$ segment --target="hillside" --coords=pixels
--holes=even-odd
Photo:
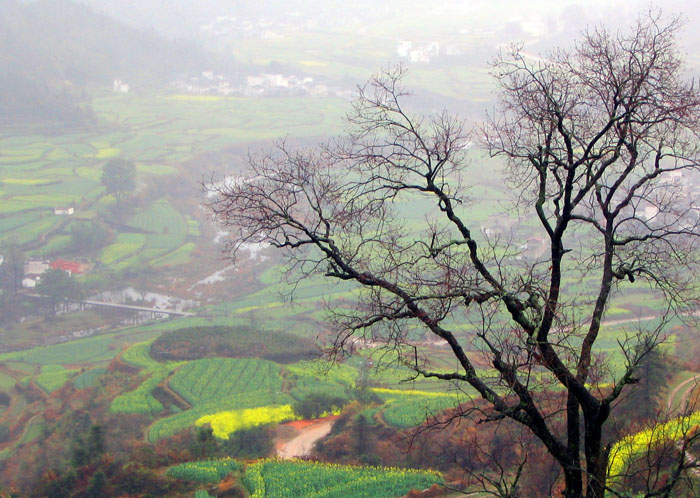
[[[128,27],[85,6],[68,0],[41,0],[34,2],[6,0],[0,10],[0,125],[15,125],[20,121],[60,121],[66,125],[93,120],[88,90],[91,85],[104,86],[111,85],[115,78],[133,84],[162,84],[182,72],[196,70],[207,64],[208,56],[194,44],[189,42],[164,40],[154,33]]]

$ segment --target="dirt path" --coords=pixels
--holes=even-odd
[[[333,424],[338,417],[334,416],[318,420],[294,422],[285,425],[292,427],[297,431],[297,434],[289,440],[279,443],[277,447],[277,457],[284,459],[307,456],[313,448],[315,442],[329,434]]]
[[[687,405],[688,398],[693,392],[700,381],[700,374],[695,374],[690,378],[678,384],[671,392],[668,397],[667,406],[669,413],[673,411],[683,412],[688,408]],[[686,450],[685,460],[691,473],[696,477],[700,477],[700,469],[697,468],[699,460],[695,455],[687,451]],[[674,399],[681,390],[680,401],[674,410]],[[682,447],[680,441],[677,445],[680,451]]]
[[[700,374],[697,374],[692,377],[682,382],[675,387],[668,396],[667,407],[669,411],[673,410],[674,401],[679,391],[683,390],[678,404],[676,408],[678,410],[684,410],[688,398],[700,380]]]

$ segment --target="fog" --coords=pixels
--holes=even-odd
[[[186,88],[184,79],[209,75],[222,76],[238,94],[248,78],[273,73],[295,78],[292,82],[258,80],[263,85],[294,88],[326,95],[326,90],[348,99],[357,84],[386,65],[402,62],[415,73],[412,83],[431,107],[452,107],[477,117],[492,95],[487,63],[499,49],[514,42],[533,55],[557,47],[566,47],[584,28],[604,22],[613,29],[631,24],[640,12],[654,7],[645,1],[619,2],[562,2],[548,1],[526,2],[488,1],[459,2],[419,1],[402,2],[278,2],[170,1],[166,9],[160,1],[83,0],[78,4],[68,0],[4,1],[0,18],[0,70],[0,108],[3,122],[17,119],[59,119],[68,124],[88,120],[91,89],[124,80],[134,92],[145,88]],[[700,9],[694,2],[663,2],[663,10],[668,16],[681,15],[688,22],[681,39],[692,66],[699,60],[692,49],[700,40],[697,28]],[[206,93],[212,85],[190,81],[197,91]]]
[[[627,30],[640,16],[682,19],[676,40],[687,62],[686,75],[700,75],[700,3],[684,0],[0,0],[0,497],[11,488],[21,493],[11,496],[210,496],[201,484],[214,473],[229,479],[229,495],[244,496],[242,469],[259,457],[309,456],[314,442],[330,433],[335,416],[304,426],[309,419],[345,411],[331,436],[341,435],[326,451],[351,450],[343,463],[438,468],[462,476],[462,459],[484,459],[447,446],[468,444],[464,433],[445,437],[445,454],[428,454],[439,445],[425,444],[425,462],[394,441],[408,441],[405,430],[425,422],[427,412],[452,408],[469,387],[455,390],[433,377],[467,380],[441,373],[420,381],[424,384],[402,383],[416,372],[368,373],[380,336],[343,338],[341,347],[358,354],[324,377],[302,359],[318,358],[320,346],[338,340],[327,321],[329,307],[348,312],[341,320],[353,325],[358,286],[329,263],[328,273],[339,277],[337,283],[318,275],[295,274],[261,228],[249,239],[245,229],[214,219],[213,208],[222,190],[276,183],[287,172],[247,175],[251,161],[283,142],[289,150],[331,143],[348,132],[348,116],[359,90],[375,73],[402,66],[409,116],[458,115],[459,141],[444,133],[450,156],[464,157],[466,180],[443,198],[419,197],[431,189],[396,188],[411,191],[399,200],[394,191],[379,203],[395,219],[365,220],[390,241],[414,237],[396,260],[397,273],[455,250],[457,266],[477,238],[508,286],[476,294],[445,291],[448,303],[432,323],[454,326],[456,340],[494,386],[510,376],[496,375],[477,330],[499,329],[515,361],[527,352],[526,385],[546,372],[531,336],[506,336],[522,324],[499,328],[484,320],[500,318],[507,295],[528,313],[542,313],[537,285],[530,285],[550,270],[548,232],[508,203],[527,188],[505,182],[503,153],[492,159],[477,144],[476,131],[497,105],[497,87],[491,71],[494,58],[519,46],[525,61],[544,61],[553,50],[570,49],[585,29]],[[613,294],[597,308],[613,331],[592,354],[609,376],[589,377],[593,389],[606,392],[620,377],[615,377],[630,361],[630,337],[655,320],[674,326],[668,351],[674,350],[686,369],[683,388],[700,375],[698,331],[670,319],[658,293],[644,284],[632,288],[632,270],[620,265]],[[567,350],[590,319],[577,307],[594,302],[597,257],[587,245],[597,235],[593,228],[561,242],[562,255],[573,249],[586,264],[573,268],[584,276],[566,277],[562,287],[576,295],[564,307],[572,322],[548,320]],[[450,371],[456,367],[448,343],[419,326],[395,326],[403,342],[388,354],[389,362],[403,362],[395,353],[407,344],[435,359],[436,371]],[[238,438],[219,437],[199,421],[236,410],[283,410]],[[700,174],[677,171],[668,185],[662,184],[662,204],[677,195],[693,215],[682,220],[697,228]],[[452,198],[468,219],[470,234],[441,248],[444,231],[433,216]],[[171,466],[205,457],[235,457],[195,486],[171,474]],[[357,194],[346,184],[336,197],[314,184],[347,225],[354,216],[344,214],[344,199]],[[502,455],[520,455],[533,441],[508,437],[494,444]],[[654,202],[632,203],[645,228],[661,218]],[[332,403],[302,415],[291,413],[299,399],[330,397]],[[472,270],[445,269],[445,287],[470,277]],[[503,299],[475,321],[465,319],[483,301]],[[657,393],[677,372],[670,362],[657,377]],[[402,490],[425,489],[437,482],[433,472]],[[551,468],[529,472],[557,490]],[[357,255],[376,242],[359,228]],[[543,388],[554,401],[563,391],[556,378]],[[571,411],[571,405],[545,414],[544,425]],[[389,313],[370,324],[422,315]],[[426,289],[432,277],[408,281],[407,288]],[[472,436],[498,440],[475,424]],[[293,199],[298,194],[290,182],[279,189]],[[520,476],[513,459],[501,472]],[[419,178],[433,183],[440,167]],[[294,420],[280,429],[259,425]],[[368,184],[359,189],[368,200],[374,193]],[[502,384],[493,390],[494,396],[512,389]],[[452,313],[464,299],[464,315]],[[655,410],[653,402],[629,402]],[[238,233],[238,254],[230,252]],[[526,463],[537,467],[541,454]],[[376,244],[389,254],[394,246]]]

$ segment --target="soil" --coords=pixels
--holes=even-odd
[[[294,429],[291,439],[278,441],[276,448],[278,457],[284,459],[308,456],[316,442],[330,433],[333,424],[338,417],[332,416],[320,419],[297,421],[283,424],[283,431],[288,433],[288,429]]]

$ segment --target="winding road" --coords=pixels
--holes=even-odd
[[[293,422],[285,425],[294,427],[299,432],[293,438],[278,444],[277,451],[278,458],[287,459],[308,456],[316,442],[330,433],[333,424],[337,418],[337,416],[311,421],[302,421],[302,424]]]
[[[682,391],[681,398],[675,410],[685,411],[688,398],[700,381],[700,374],[695,374],[694,376],[678,384],[671,392],[668,397],[667,406],[669,413],[673,410],[674,401],[678,393]]]

